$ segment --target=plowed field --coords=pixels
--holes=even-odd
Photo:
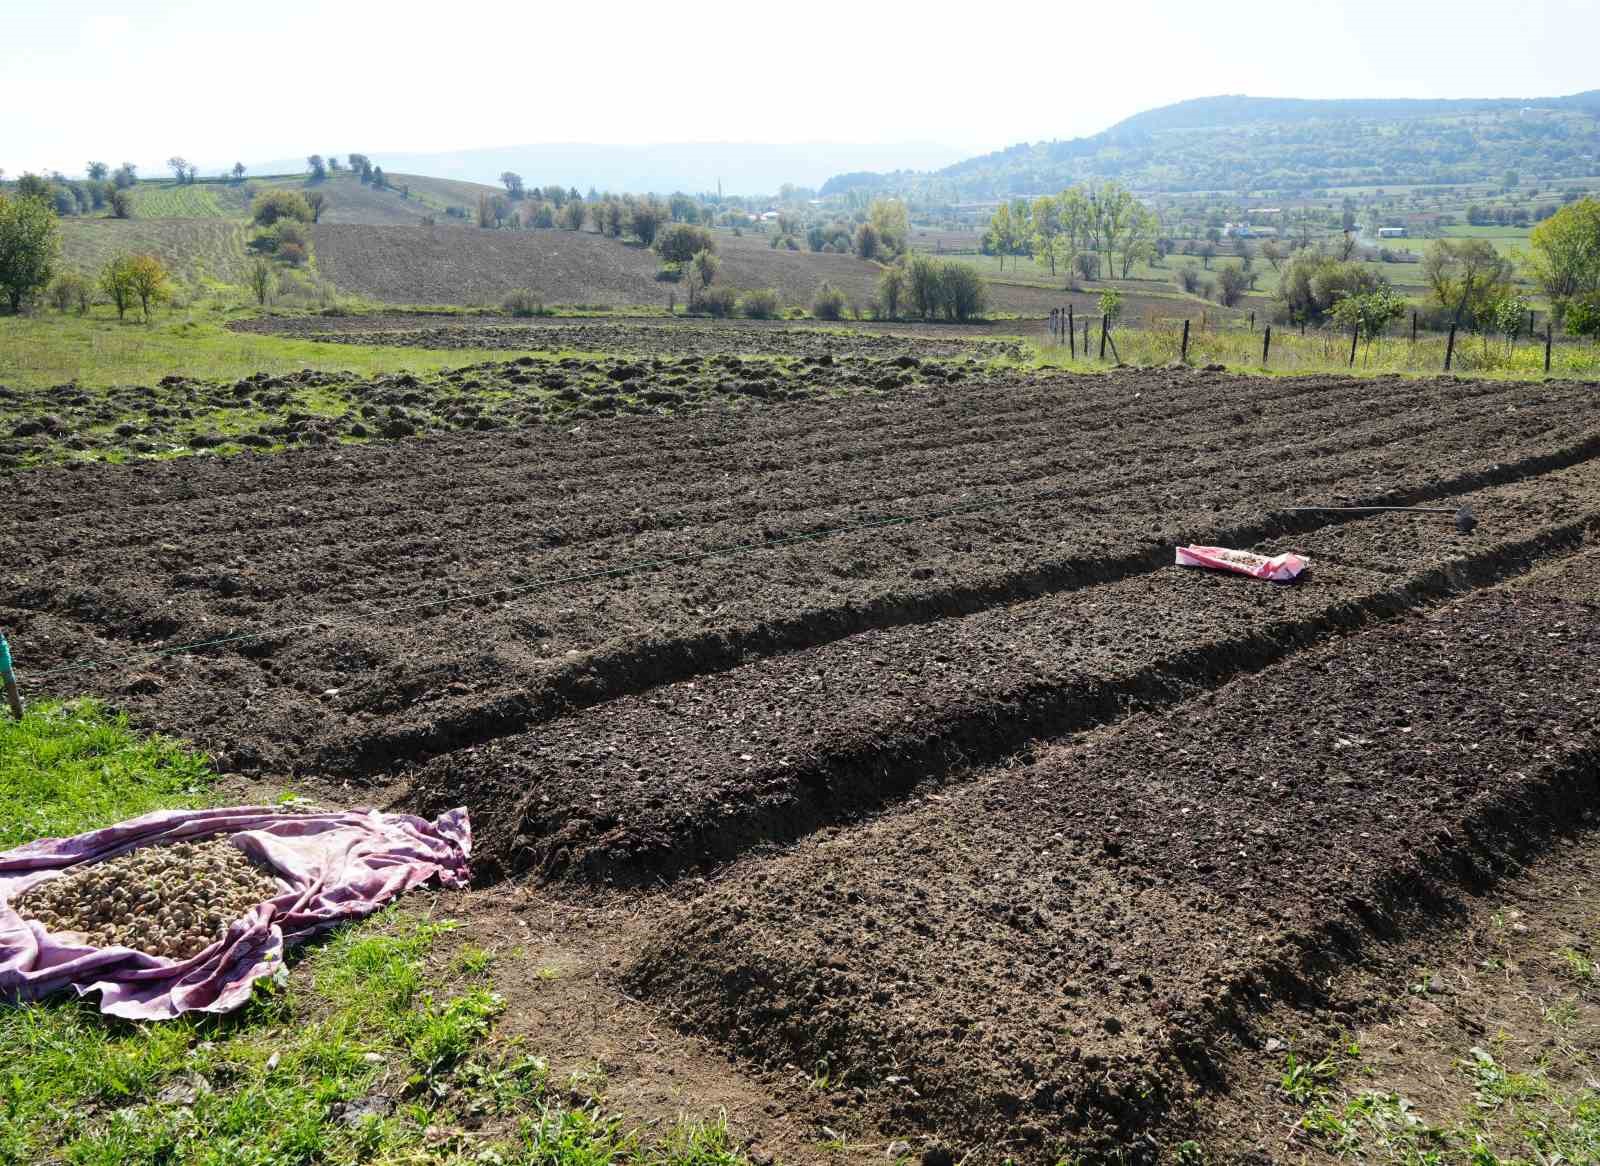
[[[870,1160],[901,1139],[929,1161],[1149,1160],[1193,1134],[1194,1102],[1226,1093],[1222,1048],[1260,1045],[1251,1017],[1270,1000],[1316,1011],[1323,974],[1451,916],[1460,897],[1582,817],[1600,757],[1600,633],[1577,553],[1600,529],[1600,427],[1593,384],[1253,378],[1181,371],[1007,380],[901,337],[822,365],[810,339],[772,328],[794,394],[740,392],[748,408],[549,418],[542,424],[251,457],[44,468],[9,477],[1,613],[31,692],[100,694],[147,725],[191,737],[230,767],[389,790],[416,808],[471,807],[485,905],[515,878],[532,902],[582,905],[594,1014],[627,1007],[720,1050],[770,1090],[773,1125],[747,1134],[801,1161],[836,1134]],[[1191,542],[1305,553],[1312,570],[1288,587],[1172,567],[1174,545]],[[611,358],[632,395],[668,390],[673,361]],[[833,381],[852,360],[904,379],[856,393]],[[1300,512],[1315,505],[1433,505],[1446,514]],[[1447,513],[1465,503],[1481,522],[1463,533]],[[692,358],[712,370],[733,356],[709,347]]]

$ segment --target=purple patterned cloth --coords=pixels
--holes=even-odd
[[[445,885],[464,885],[469,876],[470,824],[464,807],[448,811],[435,820],[369,810],[307,812],[254,806],[185,811],[161,811],[69,838],[39,840],[0,854],[0,999],[30,1001],[71,987],[81,995],[98,992],[103,1013],[130,1019],[167,1019],[189,1011],[224,1013],[247,1001],[256,980],[281,970],[283,949],[337,923],[366,915],[406,891],[433,878]],[[121,947],[94,947],[75,942],[19,915],[10,903],[30,887],[84,864],[102,861],[143,846],[198,840],[223,834],[276,875],[282,892],[231,923],[222,938],[194,957],[177,961]]]

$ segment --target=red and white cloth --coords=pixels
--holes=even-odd
[[[1211,546],[1187,546],[1176,549],[1176,562],[1178,566],[1218,569],[1269,581],[1280,582],[1291,582],[1309,567],[1309,560],[1292,552],[1270,557],[1250,552]]]

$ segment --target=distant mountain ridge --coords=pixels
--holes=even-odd
[[[1193,99],[1138,113],[1090,137],[1019,144],[930,171],[856,172],[831,177],[821,192],[897,192],[934,201],[964,201],[1046,193],[1085,179],[1113,177],[1137,188],[1156,191],[1229,190],[1284,191],[1357,184],[1419,185],[1479,181],[1516,169],[1554,178],[1600,174],[1600,89],[1561,97],[1476,99],[1291,99],[1229,95]]]
[[[785,184],[816,188],[832,174],[871,167],[881,169],[932,170],[958,161],[966,151],[941,144],[913,142],[876,145],[830,142],[782,144],[762,143],[670,143],[650,145],[616,145],[585,143],[547,143],[440,152],[365,151],[386,170],[497,185],[501,173],[511,171],[521,175],[527,184],[572,186],[618,192],[697,193],[716,191],[720,180],[724,193],[749,196],[774,194]],[[304,159],[262,161],[249,167],[254,174],[304,169]]]

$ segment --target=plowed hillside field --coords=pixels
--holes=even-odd
[[[1230,1052],[1264,1046],[1257,1015],[1271,1003],[1305,1010],[1334,1033],[1349,1016],[1319,994],[1329,975],[1453,918],[1463,897],[1580,823],[1600,788],[1600,632],[1580,556],[1600,529],[1600,423],[1593,384],[1282,378],[1143,369],[1093,377],[919,376],[873,392],[760,395],[743,408],[550,417],[548,423],[253,456],[43,468],[9,476],[1,611],[30,693],[95,693],[147,725],[192,738],[232,769],[304,776],[325,788],[388,792],[410,808],[470,807],[482,911],[549,909],[548,942],[588,955],[563,1033],[574,1054],[610,1057],[594,1017],[706,1043],[764,1091],[742,1135],[792,1161],[884,1160],[885,1146],[926,1162],[1170,1161],[1207,1101],[1228,1096]],[[1174,567],[1174,547],[1190,542],[1304,554],[1312,567],[1291,586]],[[875,337],[858,358],[884,371],[968,366],[903,338]],[[671,363],[607,357],[636,394],[657,390]],[[810,341],[777,328],[746,333],[808,366]],[[1300,511],[1311,506],[1425,506],[1444,513]]]
[[[651,250],[593,233],[558,230],[497,231],[460,228],[442,223],[429,227],[342,222],[335,212],[312,230],[319,270],[343,291],[394,304],[498,305],[510,292],[524,288],[548,305],[666,306],[671,298],[682,308],[687,299],[684,287],[656,279],[660,258]],[[757,236],[737,237],[719,231],[720,285],[741,290],[776,288],[784,305],[809,309],[823,281],[842,292],[849,303],[865,308],[874,303],[881,266],[852,256],[774,249]],[[1072,298],[1066,292],[1013,283],[995,283],[990,290],[993,310],[1039,319]],[[1144,310],[1136,296],[1126,305],[1131,313]],[[1078,295],[1080,309],[1090,297]]]

